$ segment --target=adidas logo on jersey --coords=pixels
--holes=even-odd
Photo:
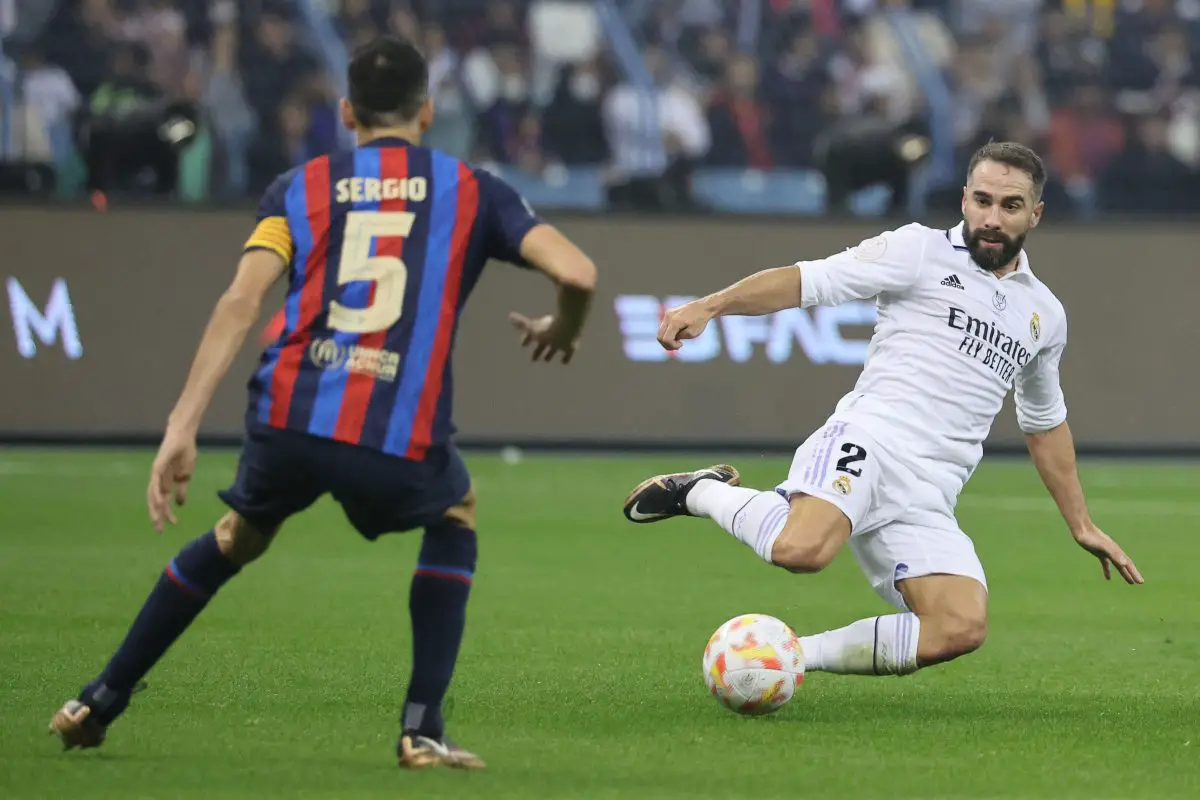
[[[961,282],[956,274],[952,274],[944,279],[940,282],[940,285],[965,290],[965,286]]]

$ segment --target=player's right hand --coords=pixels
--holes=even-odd
[[[712,312],[698,300],[670,309],[665,313],[661,322],[657,337],[660,344],[669,351],[679,350],[684,340],[696,338],[701,335],[713,317]]]
[[[150,519],[156,530],[162,533],[165,519],[176,525],[177,520],[171,506],[172,494],[176,504],[181,506],[186,502],[189,483],[194,470],[197,454],[196,435],[168,428],[152,467],[147,493],[147,502]]]
[[[555,315],[547,315],[533,320],[516,312],[511,312],[508,319],[520,333],[520,344],[523,348],[533,345],[532,361],[542,360],[549,362],[561,353],[563,365],[569,363],[578,347],[578,331],[569,330]]]

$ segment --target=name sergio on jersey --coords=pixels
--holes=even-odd
[[[418,176],[407,178],[391,178],[381,179],[366,177],[343,178],[336,183],[336,203],[379,202],[383,200],[402,200],[416,202],[423,202],[427,196],[427,181],[425,177]]]
[[[959,346],[959,351],[980,361],[986,366],[992,369],[1003,382],[1011,385],[1017,369],[1023,368],[1032,359],[1032,353],[1018,340],[1013,338],[994,324],[972,316],[962,309],[951,306],[948,322],[950,328],[966,332]]]

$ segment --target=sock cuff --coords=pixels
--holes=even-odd
[[[782,497],[774,492],[760,492],[743,505],[733,516],[732,533],[747,545],[764,561],[772,564],[772,554],[774,545],[785,525],[790,511],[790,504]]]
[[[470,570],[452,567],[448,567],[432,564],[418,563],[413,576],[456,581],[469,585],[473,584],[474,573]]]
[[[414,576],[457,581],[470,585],[473,581],[477,562],[477,536],[475,530],[457,525],[439,525],[425,530]]]
[[[168,580],[186,593],[198,599],[208,600],[227,581],[240,571],[240,567],[228,559],[221,551],[216,539],[215,531],[211,530],[202,536],[185,545],[167,565],[164,572]]]
[[[875,648],[872,659],[872,665],[876,675],[907,675],[918,671],[918,660],[917,656],[920,627],[920,620],[915,613],[908,612],[875,618]]]

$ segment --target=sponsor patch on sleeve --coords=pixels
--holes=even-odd
[[[864,240],[854,248],[854,254],[856,259],[863,261],[872,262],[880,260],[887,250],[887,241],[885,237],[881,235]]]

